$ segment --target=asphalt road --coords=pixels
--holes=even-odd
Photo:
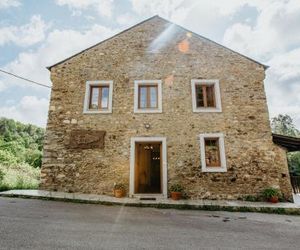
[[[61,202],[24,199],[0,198],[0,249],[129,249],[242,249],[300,249],[300,216],[291,216],[267,214],[196,211],[170,210],[171,209],[162,210],[151,208],[141,208],[68,203]]]

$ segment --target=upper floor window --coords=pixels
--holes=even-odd
[[[162,88],[160,80],[136,80],[134,83],[134,112],[137,113],[158,113],[162,112],[162,101],[161,92],[162,92],[161,88]]]
[[[111,81],[87,81],[86,84],[86,89],[84,105],[84,113],[111,113],[112,111],[112,102],[113,82]]]
[[[201,160],[202,171],[205,172],[225,172],[227,171],[226,167],[225,150],[224,142],[224,138],[223,134],[219,133],[215,133],[217,134],[200,134],[199,136],[200,140]]]
[[[193,112],[221,112],[221,102],[219,85],[219,81],[217,80],[202,80],[194,79],[191,81],[192,91],[192,96]]]

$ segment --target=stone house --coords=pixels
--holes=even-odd
[[[257,195],[265,188],[271,186],[279,188],[286,197],[291,197],[291,188],[285,150],[273,143],[264,88],[264,82],[266,66],[157,16],[155,16],[48,68],[51,72],[52,88],[41,177],[40,189],[112,195],[112,190],[115,183],[122,183],[128,186],[128,196],[158,196],[167,197],[170,184],[181,183],[190,199],[235,199],[249,195]]]

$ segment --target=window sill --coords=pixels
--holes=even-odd
[[[140,109],[136,109],[138,110],[134,110],[134,113],[162,113],[162,110],[160,109],[152,109],[154,110],[148,109],[144,109],[146,110]]]
[[[212,112],[212,113],[214,112],[218,113],[222,112],[222,109],[220,108],[197,108],[192,110],[194,111],[192,112],[197,113],[205,113]]]
[[[220,172],[227,172],[227,169],[223,167],[204,167],[203,169],[202,167],[202,172],[215,172],[213,173]]]
[[[112,110],[87,110],[83,111],[83,114],[107,114],[112,113]]]

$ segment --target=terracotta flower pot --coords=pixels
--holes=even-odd
[[[272,196],[269,200],[269,202],[274,203],[278,203],[278,197],[276,196]]]
[[[182,197],[182,193],[180,192],[171,192],[171,198],[174,200],[180,200]]]
[[[115,189],[114,192],[115,197],[117,198],[121,198],[125,196],[125,193],[123,189]]]

